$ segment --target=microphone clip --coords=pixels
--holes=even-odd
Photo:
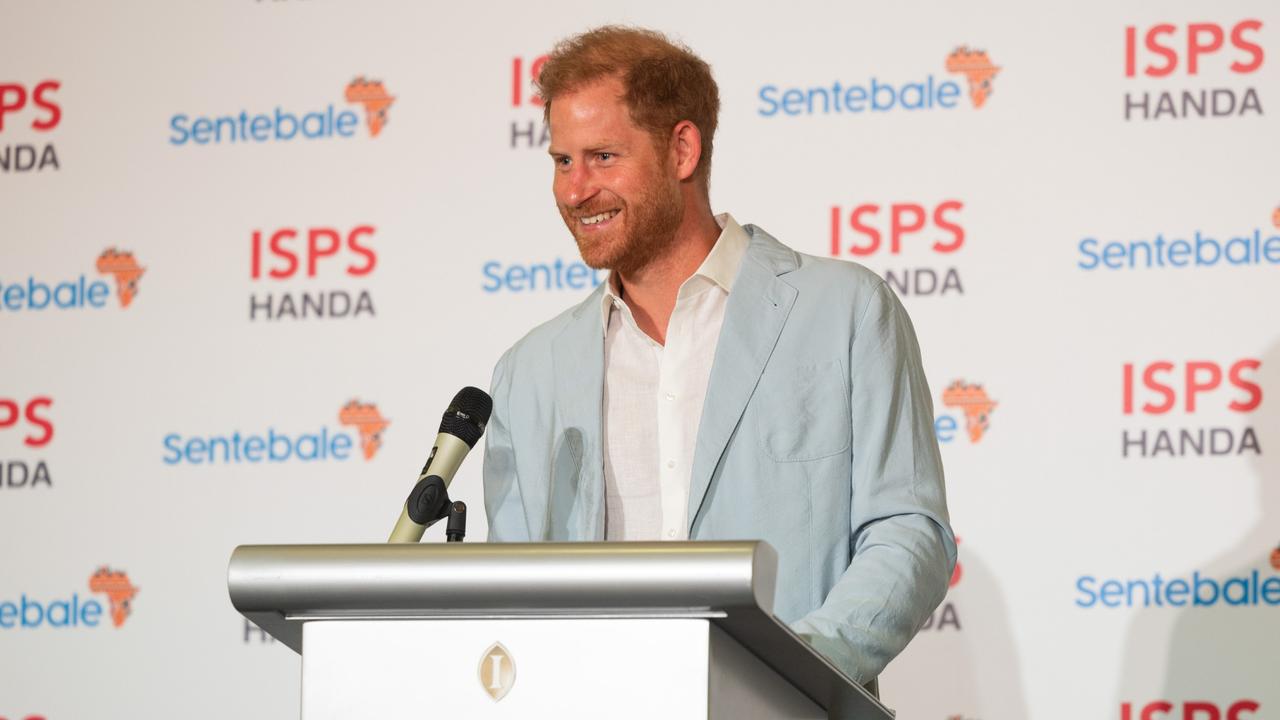
[[[445,481],[438,475],[430,475],[420,479],[411,492],[407,502],[407,511],[410,519],[417,524],[427,527],[448,516],[447,535],[447,542],[461,542],[465,535],[466,517],[466,504],[460,501],[454,502],[449,499]]]

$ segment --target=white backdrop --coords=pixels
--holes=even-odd
[[[233,546],[246,543],[379,541],[387,535],[451,396],[466,383],[487,388],[493,361],[526,330],[588,293],[591,281],[555,211],[529,70],[557,38],[609,21],[650,25],[685,41],[714,66],[723,99],[711,190],[714,208],[760,226],[805,253],[841,257],[912,281],[898,289],[916,324],[934,397],[962,570],[935,620],[885,673],[881,693],[905,718],[1076,718],[1246,720],[1279,716],[1280,504],[1276,391],[1280,388],[1280,188],[1277,184],[1280,10],[1272,1],[1080,3],[648,3],[456,4],[330,0],[88,3],[0,1],[0,234],[0,719],[291,717],[297,713],[299,658],[246,626],[227,601],[224,569]],[[947,68],[959,47],[984,52],[995,73],[979,108],[965,74]],[[387,423],[371,459],[339,411],[353,399]],[[484,539],[479,457],[469,460],[452,491],[472,506],[469,538]],[[345,97],[355,79],[380,82],[391,101],[375,137],[364,104]],[[327,459],[311,459],[313,439],[285,461],[265,459],[270,438],[324,434]],[[116,290],[128,258],[98,263],[114,247],[143,269],[127,307]],[[327,137],[274,139],[277,113]],[[988,410],[979,439],[968,434],[966,409]]]

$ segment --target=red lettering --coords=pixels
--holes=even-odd
[[[296,253],[283,246],[283,241],[297,238],[297,233],[294,229],[284,228],[273,234],[269,242],[270,251],[275,257],[287,259],[287,269],[281,270],[273,267],[268,273],[270,277],[278,279],[290,278],[298,269],[298,259]]]
[[[1216,389],[1221,382],[1222,378],[1221,368],[1217,363],[1204,361],[1191,361],[1186,364],[1185,375],[1186,394],[1185,405],[1187,412],[1196,412],[1196,395],[1201,392]],[[1208,371],[1210,379],[1206,382],[1200,382],[1197,378],[1197,374],[1201,371]]]
[[[348,265],[347,274],[355,276],[362,276],[372,272],[376,264],[376,254],[369,248],[360,244],[358,239],[362,236],[372,236],[376,230],[372,226],[362,225],[353,229],[347,237],[348,246],[351,250],[363,256],[366,261],[361,267],[354,264]]]
[[[1230,706],[1227,712],[1226,720],[1245,720],[1241,714],[1247,711],[1251,716],[1260,709],[1260,704],[1252,700],[1240,700]]]
[[[1163,701],[1156,701],[1144,706],[1139,720],[1156,720],[1155,716],[1155,712],[1160,712],[1167,713],[1172,711],[1174,706],[1170,703]]]
[[[1134,77],[1136,70],[1136,27],[1132,26],[1125,27],[1125,77]]]
[[[1187,51],[1187,69],[1188,75],[1195,75],[1198,71],[1199,55],[1215,52],[1223,46],[1224,35],[1220,26],[1212,23],[1195,23],[1188,26]],[[1210,35],[1210,40],[1208,44],[1200,42],[1200,35],[1206,32]]]
[[[863,223],[861,219],[864,214],[869,213],[874,214],[879,212],[879,205],[873,204],[865,204],[854,209],[850,218],[850,225],[855,231],[866,235],[870,240],[870,245],[864,248],[855,244],[850,246],[850,252],[855,255],[863,256],[872,254],[878,250],[881,242],[881,235],[878,229]]]
[[[0,428],[6,428],[15,424],[20,416],[20,410],[18,404],[12,400],[6,398],[0,400],[0,408],[4,409],[9,416],[0,421]]]
[[[1234,47],[1247,53],[1253,58],[1248,64],[1234,61],[1229,68],[1234,72],[1242,74],[1252,73],[1261,67],[1264,59],[1264,52],[1262,47],[1258,44],[1245,39],[1243,34],[1245,30],[1259,31],[1263,24],[1258,20],[1245,20],[1234,26],[1231,36],[1231,42]]]
[[[1212,703],[1195,701],[1186,701],[1183,707],[1183,720],[1220,720],[1220,713],[1216,705]]]
[[[1152,52],[1166,59],[1165,65],[1159,67],[1152,65],[1148,65],[1143,72],[1147,75],[1153,77],[1164,77],[1176,71],[1178,59],[1177,53],[1172,47],[1168,47],[1158,44],[1159,36],[1173,34],[1177,30],[1174,25],[1165,23],[1155,26],[1146,32],[1145,41],[1145,46]]]
[[[35,130],[46,131],[54,129],[59,123],[61,115],[60,106],[44,98],[45,94],[59,89],[60,82],[52,80],[48,80],[36,85],[33,95],[34,104],[48,113],[48,119],[33,121],[32,126]]]
[[[0,84],[0,131],[4,130],[4,117],[7,113],[21,109],[26,104],[27,94],[24,86],[16,84]]]
[[[512,63],[512,107],[520,107],[522,100],[523,83],[522,68],[522,59],[519,57],[514,57]]]
[[[524,91],[526,79],[523,73],[523,58],[517,57],[512,59],[512,107],[521,107],[523,103]],[[540,55],[530,64],[529,77],[535,84],[538,80],[541,70],[548,59],[546,55]],[[540,107],[544,104],[542,99],[536,92],[529,96],[529,104]]]
[[[891,205],[891,239],[890,250],[891,254],[898,254],[901,249],[901,236],[916,232],[922,229],[925,225],[926,215],[922,206],[914,203],[903,203]],[[903,221],[903,216],[909,213],[915,216],[907,225]]]
[[[40,447],[46,445],[52,440],[54,432],[52,423],[46,418],[38,417],[35,412],[37,408],[47,408],[51,406],[53,400],[48,397],[36,397],[28,403],[25,411],[25,415],[29,423],[38,427],[43,428],[44,432],[38,439],[28,434],[23,443],[30,447]]]
[[[258,230],[254,230],[252,236],[251,267],[251,279],[260,279],[261,254],[261,232]]]
[[[308,264],[307,277],[316,277],[316,267],[320,258],[335,255],[340,248],[341,240],[339,233],[331,229],[325,228],[312,228],[308,233]],[[329,239],[328,247],[321,248],[318,242],[321,237]]]
[[[832,206],[831,211],[831,242],[830,249],[832,257],[839,257],[841,248],[841,236],[842,214],[840,206]]]
[[[1172,363],[1161,361],[1150,365],[1144,370],[1143,381],[1144,386],[1162,395],[1166,400],[1160,405],[1154,405],[1148,402],[1143,404],[1143,411],[1148,414],[1162,414],[1172,409],[1176,403],[1176,394],[1172,387],[1161,382],[1156,377],[1156,373],[1170,372],[1174,367]]]
[[[1133,411],[1133,363],[1126,363],[1123,368],[1124,372],[1123,379],[1123,415],[1131,415]]]
[[[1229,381],[1231,385],[1245,392],[1248,396],[1248,400],[1244,402],[1233,400],[1228,406],[1230,410],[1243,413],[1252,411],[1258,408],[1262,400],[1262,388],[1258,383],[1242,378],[1243,370],[1257,370],[1260,366],[1260,361],[1256,359],[1242,359],[1233,364],[1229,370]]]
[[[963,207],[963,203],[955,200],[949,200],[938,205],[934,210],[933,219],[934,224],[940,229],[950,231],[954,241],[950,243],[934,242],[933,250],[943,253],[953,252],[959,249],[965,240],[965,231],[959,224],[949,221],[943,214],[950,209],[959,212]]]

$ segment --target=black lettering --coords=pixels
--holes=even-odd
[[[1149,97],[1148,93],[1142,93],[1141,103],[1134,103],[1133,95],[1126,93],[1125,98],[1125,121],[1131,120],[1131,114],[1134,109],[1140,108],[1142,112],[1142,119],[1146,120],[1149,116]]]
[[[1140,431],[1140,435],[1136,438],[1131,439],[1129,435],[1129,430],[1124,430],[1122,437],[1123,458],[1129,457],[1129,448],[1135,446],[1139,449],[1141,457],[1146,457],[1147,453],[1147,434],[1145,430]]]
[[[1254,454],[1261,455],[1261,451],[1255,431],[1252,427],[1245,427],[1242,435],[1240,445],[1236,454],[1243,454],[1247,448],[1251,448]]]
[[[371,297],[368,291],[362,290],[359,295],[357,300],[357,304],[353,315],[357,317],[364,313],[372,317],[375,313]]]
[[[336,291],[331,291],[328,296],[329,304],[329,317],[344,317],[350,313],[351,303],[350,295],[346,291],[338,290]],[[341,302],[341,308],[339,311],[339,299]]]
[[[314,293],[316,294],[302,293],[302,318],[305,319],[313,312],[320,318],[324,318],[325,301],[324,293]]]
[[[259,300],[257,296],[251,295],[250,300],[250,321],[255,321],[257,318],[257,312],[260,310],[265,313],[265,320],[272,320],[272,308],[271,295],[267,294],[264,300]]]
[[[1241,102],[1240,115],[1242,116],[1246,114],[1246,111],[1251,110],[1260,116],[1264,114],[1259,99],[1255,89],[1251,87],[1246,90]]]

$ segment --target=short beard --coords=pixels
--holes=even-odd
[[[624,205],[623,212],[626,216],[627,233],[620,242],[606,243],[596,241],[584,242],[584,236],[578,233],[578,221],[562,207],[561,212],[576,241],[584,263],[594,269],[608,269],[627,277],[649,266],[663,255],[673,244],[676,232],[683,221],[684,205],[679,184],[666,183],[664,178],[655,178],[653,192],[642,195],[635,202]]]

